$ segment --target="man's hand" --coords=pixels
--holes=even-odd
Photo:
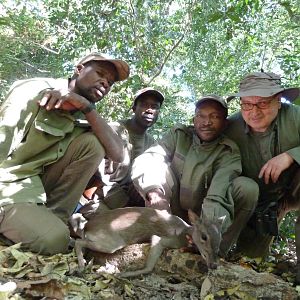
[[[75,93],[68,90],[62,89],[58,90],[50,90],[45,92],[42,99],[39,101],[39,105],[46,108],[46,110],[61,109],[67,111],[81,110],[87,107],[90,103],[87,99]]]
[[[168,210],[166,211],[170,212],[170,205],[168,201],[165,197],[163,192],[159,189],[153,189],[146,194],[145,206],[147,207],[151,207],[157,209],[164,210]]]
[[[273,183],[276,183],[279,177],[282,172],[290,167],[294,161],[294,160],[288,153],[284,152],[276,156],[271,159],[262,167],[260,172],[259,174],[259,178],[263,178],[266,185],[267,184],[269,183],[271,178]]]

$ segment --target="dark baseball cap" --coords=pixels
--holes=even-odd
[[[133,102],[133,106],[135,106],[137,101],[141,96],[148,95],[152,95],[162,104],[164,100],[164,95],[159,91],[151,87],[147,87],[142,89],[141,89],[134,95]]]
[[[195,108],[198,109],[200,105],[204,102],[209,101],[214,101],[220,104],[225,108],[226,112],[227,115],[228,113],[228,107],[226,101],[220,96],[213,94],[209,94],[201,97],[195,104]]]

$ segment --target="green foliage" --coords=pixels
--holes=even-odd
[[[279,235],[275,240],[272,246],[272,250],[277,250],[278,253],[285,254],[289,251],[289,245],[295,238],[295,231],[296,213],[294,212],[289,212],[283,219],[280,225],[280,230]]]
[[[131,67],[131,78],[117,89],[119,94],[113,99],[113,107],[117,102],[119,107],[125,104],[125,108],[112,112],[114,118],[125,116],[130,105],[128,98],[139,88],[150,84],[155,85],[170,95],[171,107],[180,110],[185,107],[176,104],[181,91],[185,91],[186,96],[180,98],[188,103],[203,94],[212,92],[226,95],[236,90],[239,79],[247,72],[262,68],[279,70],[284,76],[285,84],[299,84],[299,46],[298,33],[300,16],[299,7],[299,0],[283,1],[238,0],[197,2],[192,0],[162,1],[140,1],[42,0],[20,0],[15,2],[5,1],[1,4],[0,23],[0,37],[2,42],[0,48],[0,85],[2,97],[8,85],[16,79],[37,76],[61,77],[71,73],[75,61],[86,52],[96,50],[127,60]],[[182,121],[181,116],[175,117],[175,121]],[[166,117],[174,119],[174,115]]]
[[[189,123],[193,110],[193,103],[201,94],[210,93],[228,95],[236,90],[240,79],[245,73],[262,68],[282,73],[285,85],[300,85],[300,68],[299,64],[300,52],[298,34],[300,23],[300,9],[299,0],[279,1],[264,0],[188,1],[179,0],[173,1],[148,1],[132,0],[128,1],[56,0],[19,0],[14,2],[6,0],[0,4],[0,37],[2,42],[0,46],[0,101],[4,97],[7,87],[16,79],[38,76],[47,77],[64,77],[72,74],[73,67],[78,58],[90,51],[98,51],[127,60],[131,68],[131,75],[128,80],[116,85],[110,95],[99,106],[100,111],[113,120],[127,117],[130,112],[132,95],[143,86],[153,85],[162,91],[167,97],[155,130],[157,136],[167,128],[178,122]],[[230,113],[238,109],[237,101],[233,101],[230,106]]]

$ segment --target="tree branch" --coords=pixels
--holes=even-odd
[[[29,40],[25,42],[28,44],[33,44],[47,51],[57,55],[60,53],[47,47],[43,45],[32,40]],[[20,41],[22,42],[20,43],[24,43],[24,37],[18,36],[14,37],[15,40]]]
[[[47,51],[57,55],[60,53],[47,47],[38,43],[31,41],[31,43],[32,43]]]
[[[133,33],[135,43],[134,46],[136,55],[138,60],[142,60],[141,49],[140,37],[138,35],[138,25],[136,21],[138,17],[134,6],[132,0],[129,1],[131,12],[131,22],[130,22]],[[143,71],[142,69],[141,77],[143,78]],[[129,12],[130,14],[130,9]]]
[[[183,39],[185,35],[184,33],[179,39],[173,46],[165,57],[162,63],[159,68],[159,69],[153,77],[148,81],[147,85],[149,85],[153,82],[155,78],[159,76],[163,69],[163,68],[167,62],[173,51],[178,47],[180,43]]]
[[[188,8],[187,22],[184,26],[185,29],[181,36],[173,46],[167,54],[164,59],[158,70],[154,75],[147,83],[147,85],[150,85],[154,80],[154,79],[160,75],[163,69],[169,58],[174,51],[176,49],[187,34],[188,33],[191,22],[191,14],[189,10]],[[193,5],[191,2],[190,5]],[[170,3],[172,2],[171,0]]]
[[[20,62],[25,65],[41,73],[48,73],[50,72],[46,70],[42,70],[36,67],[35,66],[24,61],[12,56],[10,56],[10,59],[13,60]]]

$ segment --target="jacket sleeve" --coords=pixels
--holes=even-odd
[[[227,150],[222,153],[216,163],[214,167],[212,180],[210,185],[206,196],[204,200],[202,209],[204,214],[205,214],[210,218],[218,218],[222,216],[226,216],[223,226],[223,232],[227,229],[231,223],[233,219],[234,211],[234,203],[230,193],[229,192],[229,187],[233,179],[234,179],[240,175],[242,171],[240,154],[237,146],[230,149],[228,146]]]
[[[163,184],[165,183],[168,171],[172,156],[174,152],[175,146],[175,134],[173,130],[170,130],[155,144],[134,160],[131,173],[131,177],[134,184],[136,188],[145,199],[147,192],[155,188],[161,189],[164,192]]]
[[[31,79],[16,81],[10,89],[6,98],[0,108],[0,165],[22,141],[39,110],[39,106],[36,101],[43,96],[40,92],[53,86],[59,88],[66,84],[66,80],[55,80],[48,78],[35,78]]]
[[[293,121],[292,123],[290,119],[287,114],[287,120],[283,120],[287,124],[283,124],[285,133],[283,132],[280,133],[281,135],[286,134],[286,135],[291,134],[297,134],[297,139],[299,143],[300,137],[300,107],[297,105],[293,105],[292,104],[291,109],[293,113]],[[296,147],[290,148],[290,149],[286,151],[295,161],[299,166],[300,164],[300,142]],[[291,127],[289,126],[296,126],[296,130]],[[289,137],[285,136],[285,140]],[[278,138],[281,140],[281,137]]]
[[[122,150],[124,155],[124,158],[122,162],[115,162],[108,158],[105,158],[101,163],[99,167],[99,171],[101,175],[102,181],[107,185],[112,185],[116,182],[120,182],[128,177],[130,174],[131,152],[132,146],[129,141],[129,134],[127,130],[124,125],[119,122],[110,122],[109,124],[112,129],[116,132],[122,141],[123,146]]]
[[[0,152],[0,163],[7,158],[14,149],[22,140],[28,127],[28,123],[31,122],[36,115],[39,109],[36,99],[34,98],[38,93],[31,87],[25,86],[21,83],[16,82],[10,91],[7,97],[1,106],[0,111],[0,145],[1,143]]]

